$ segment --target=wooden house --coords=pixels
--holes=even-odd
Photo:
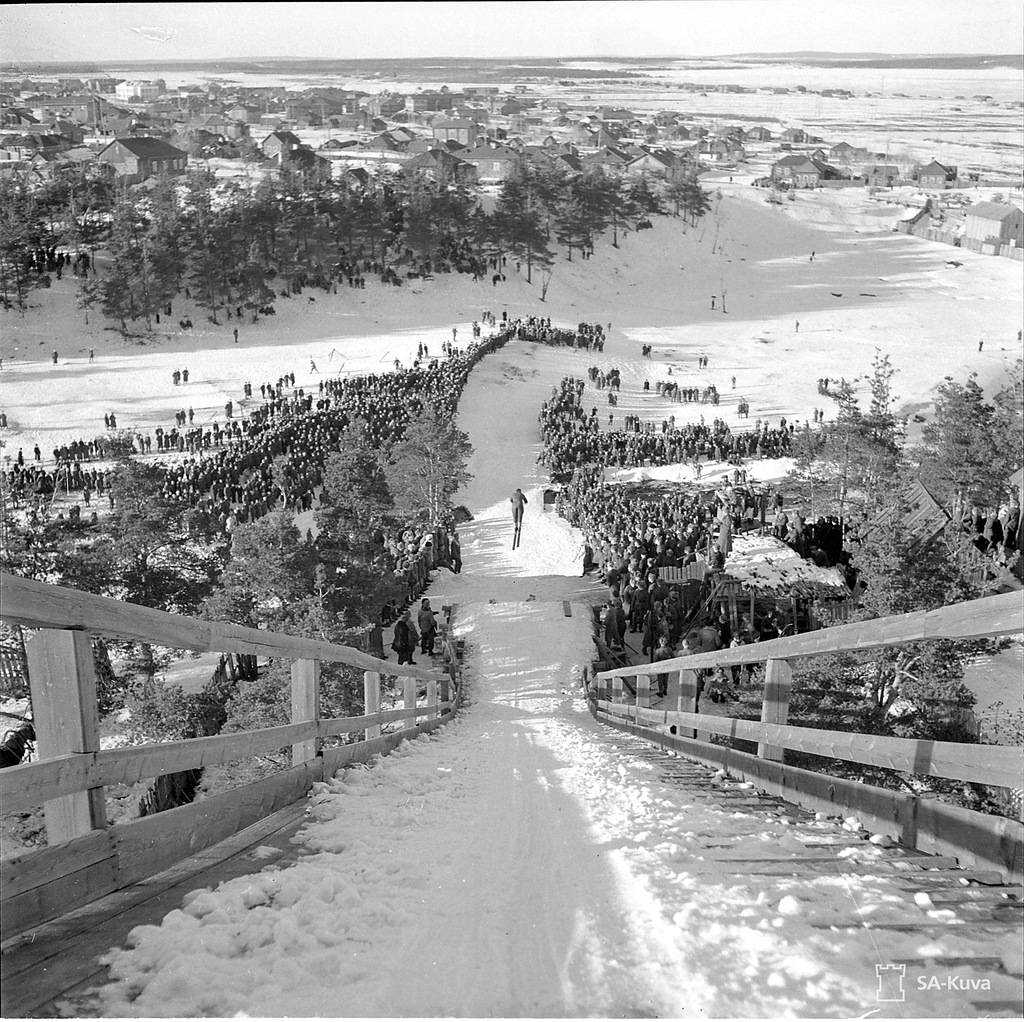
[[[1024,247],[1024,212],[1019,207],[1009,204],[993,202],[981,202],[968,207],[966,211],[966,219],[963,238],[965,242],[974,242],[978,244],[1005,245],[1016,247]]]
[[[130,183],[138,183],[152,176],[179,175],[187,170],[188,154],[158,138],[145,137],[115,139],[97,154],[97,162],[110,165],[117,177]]]
[[[936,160],[932,160],[929,164],[921,168],[918,173],[918,182],[922,188],[929,188],[944,189],[956,183],[958,169],[954,166],[947,166],[940,163]]]
[[[282,153],[301,147],[302,143],[298,136],[288,130],[278,130],[270,134],[261,142],[260,147],[264,156],[269,159],[278,159]]]
[[[505,179],[521,155],[518,151],[507,145],[489,139],[480,142],[467,150],[459,153],[460,157],[475,167],[478,181],[482,184],[499,183]]]
[[[479,125],[468,119],[441,117],[432,121],[431,130],[433,138],[440,141],[454,140],[465,146],[471,145],[476,139],[480,131]]]

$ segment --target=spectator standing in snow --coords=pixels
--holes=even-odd
[[[415,665],[412,657],[418,638],[418,634],[410,619],[410,613],[408,609],[403,612],[402,616],[395,625],[392,649],[398,654],[398,665],[408,664]]]
[[[418,613],[418,624],[420,632],[420,652],[427,655],[434,655],[434,645],[437,632],[436,619],[428,599],[424,598],[421,603],[421,607]]]

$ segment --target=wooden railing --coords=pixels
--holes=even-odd
[[[40,760],[0,771],[0,812],[7,813],[43,805],[48,847],[0,862],[3,938],[138,881],[225,838],[299,798],[346,763],[363,761],[393,748],[404,739],[446,723],[461,704],[461,677],[449,613],[440,629],[447,673],[380,660],[356,649],[317,640],[189,618],[3,574],[0,616],[6,622],[39,629],[26,643],[33,714]],[[144,642],[184,650],[291,659],[291,723],[263,729],[101,751],[91,635]],[[163,813],[108,827],[103,788],[275,752],[291,745],[291,765],[259,781]],[[319,686],[321,662],[341,663],[363,669],[364,714],[357,717],[321,718]],[[400,679],[401,708],[381,710],[381,674]],[[323,739],[364,731],[361,741],[323,749]],[[384,724],[402,723],[402,729],[384,735]]]
[[[829,653],[866,651],[926,640],[965,639],[1018,635],[1024,630],[1024,597],[1017,591],[920,613],[855,623],[765,642],[598,673],[587,688],[592,711],[599,719],[705,761],[715,763],[770,790],[818,809],[852,811],[874,828],[916,848],[939,850],[1001,869],[1006,876],[1021,879],[1024,829],[1018,821],[972,812],[942,803],[784,764],[786,750],[916,774],[1011,788],[1024,787],[1024,748],[917,740],[787,725],[792,678],[791,660]],[[766,664],[761,721],[744,720],[697,712],[700,671],[755,664]],[[656,709],[650,708],[653,678],[668,674],[668,698]],[[757,742],[757,755],[711,742],[712,735]]]

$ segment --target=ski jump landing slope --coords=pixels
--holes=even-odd
[[[462,531],[463,574],[438,573],[429,595],[435,607],[451,601],[467,648],[468,704],[455,723],[367,767],[347,770],[312,794],[299,861],[195,892],[157,926],[141,926],[109,959],[114,981],[101,989],[96,1011],[115,1016],[642,1016],[971,1016],[1020,999],[1020,967],[1019,933],[943,925],[950,909],[916,902],[904,874],[884,869],[904,853],[865,841],[840,824],[788,809],[706,769],[673,758],[670,770],[638,740],[603,728],[590,717],[577,685],[592,654],[590,606],[604,596],[596,584],[580,577],[580,537],[541,505],[536,410],[565,370],[564,356],[515,343],[485,360],[472,376],[459,414],[475,446],[473,481],[459,498],[476,516]],[[929,954],[983,964],[939,970],[974,980],[976,986],[917,989]],[[879,1001],[878,966],[917,961],[904,969],[905,1002]],[[519,484],[529,496],[520,547],[513,553],[510,493]],[[917,931],[858,928],[860,921],[917,923]],[[788,856],[808,864],[795,876],[776,865]]]

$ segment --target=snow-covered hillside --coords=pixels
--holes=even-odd
[[[457,633],[467,641],[469,705],[453,724],[369,766],[350,769],[315,791],[300,839],[307,854],[294,865],[228,881],[216,891],[198,891],[157,926],[140,927],[110,959],[116,982],[101,991],[102,1011],[114,1015],[559,1017],[563,1016],[840,1017],[896,1007],[912,1015],[972,1015],[971,994],[915,990],[904,1006],[878,1004],[876,966],[894,959],[969,952],[1019,960],[1018,935],[924,936],[886,930],[830,931],[827,923],[942,918],[947,910],[913,902],[892,882],[851,875],[804,877],[736,874],[729,860],[819,855],[828,848],[854,863],[901,854],[863,840],[838,822],[773,815],[744,800],[715,801],[676,786],[644,755],[643,742],[602,728],[589,715],[579,687],[582,668],[593,656],[590,603],[602,597],[595,583],[579,577],[579,534],[540,507],[539,475],[525,456],[535,424],[500,401],[524,346],[517,342],[483,361],[469,383],[460,420],[477,446],[476,477],[461,497],[476,517],[464,531],[464,571],[441,571],[427,595],[456,604]],[[530,497],[520,549],[512,552],[508,493],[521,483]],[[533,385],[544,391],[562,369],[553,352],[535,350]],[[1020,980],[985,972],[984,999],[1019,997]]]

